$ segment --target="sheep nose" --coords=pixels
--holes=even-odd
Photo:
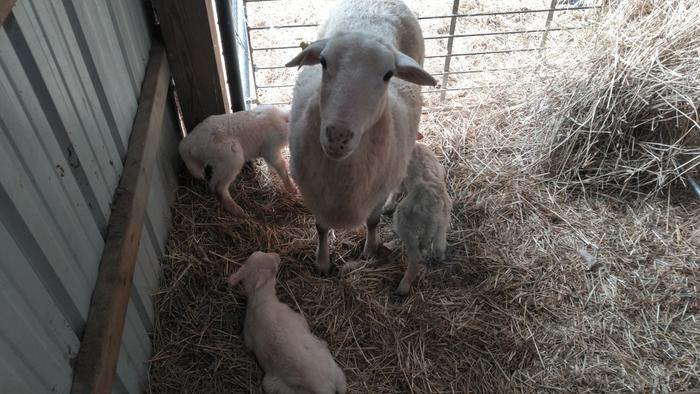
[[[327,139],[330,144],[337,145],[345,145],[353,138],[354,134],[352,131],[346,128],[337,126],[327,126],[325,131]]]

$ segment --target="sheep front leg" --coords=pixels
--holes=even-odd
[[[396,291],[397,294],[404,296],[408,294],[413,283],[419,274],[424,274],[424,268],[421,264],[421,256],[417,245],[410,244],[406,244],[407,264],[407,268],[401,281]]]
[[[368,219],[366,223],[367,231],[365,243],[362,255],[363,258],[368,259],[376,256],[378,248],[377,232],[376,230],[379,223],[382,211],[383,204],[381,204],[377,207],[376,207]]]
[[[328,242],[329,229],[324,227],[317,223],[316,222],[316,227],[318,235],[318,245],[316,253],[316,260],[315,267],[318,273],[323,275],[327,275],[330,271],[329,243]]]

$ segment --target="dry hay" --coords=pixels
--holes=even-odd
[[[277,285],[279,298],[304,314],[315,334],[325,339],[347,376],[352,393],[562,391],[669,391],[700,387],[699,271],[700,205],[694,201],[620,201],[601,196],[566,200],[553,194],[551,185],[521,171],[516,148],[507,144],[508,135],[470,133],[465,141],[444,131],[469,129],[488,130],[493,127],[451,113],[426,116],[426,139],[447,162],[450,192],[455,199],[447,262],[433,267],[406,300],[392,294],[405,268],[398,250],[380,262],[368,263],[346,276],[318,277],[311,269],[315,239],[312,218],[299,200],[281,192],[278,180],[248,171],[234,184],[234,196],[254,218],[240,223],[230,218],[201,184],[186,180],[178,195],[168,253],[163,264],[162,289],[156,294],[157,314],[150,391],[161,393],[257,392],[262,374],[252,355],[244,351],[241,336],[246,297],[225,285],[226,274],[254,250],[279,251],[283,262]],[[334,257],[344,264],[360,255],[363,235],[361,231],[339,232],[333,246]],[[382,237],[385,242],[394,238],[384,219]],[[503,149],[488,149],[495,143]]]
[[[311,270],[315,240],[313,219],[298,197],[283,193],[278,179],[258,169],[245,171],[233,185],[233,196],[253,217],[239,222],[228,216],[204,185],[185,176],[173,210],[173,228],[163,266],[162,285],[155,298],[157,314],[149,390],[158,393],[186,392],[191,393],[258,392],[262,374],[252,355],[244,351],[241,335],[246,303],[241,291],[226,286],[226,274],[255,250],[280,252],[282,261],[277,288],[280,299],[305,315],[314,333],[326,341],[339,364],[346,372],[351,393],[524,392],[659,392],[700,389],[700,257],[700,203],[685,194],[658,194],[648,198],[607,196],[603,193],[564,194],[548,173],[537,173],[538,147],[545,146],[543,131],[511,128],[529,108],[527,103],[512,103],[520,89],[493,91],[464,112],[434,112],[423,115],[422,130],[426,141],[446,165],[449,190],[455,201],[446,262],[429,267],[428,274],[405,299],[392,294],[405,269],[402,254],[397,250],[376,262],[368,262],[346,276],[319,277]],[[339,231],[331,247],[338,265],[354,260],[361,252],[363,231]],[[381,240],[394,240],[387,217],[382,219]]]
[[[539,74],[556,75],[546,83],[530,84],[543,87],[533,91],[533,97],[538,97],[515,125],[537,135],[544,135],[548,150],[543,160],[561,185],[581,189],[608,190],[620,193],[657,193],[687,174],[694,175],[700,163],[700,130],[698,108],[700,101],[700,9],[694,1],[675,0],[671,1],[626,0],[616,1],[611,13],[597,24],[588,37],[584,36],[577,40],[578,52],[558,51],[567,57],[570,65],[564,72],[542,69]]]

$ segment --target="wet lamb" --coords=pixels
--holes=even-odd
[[[247,307],[243,333],[245,346],[254,353],[265,374],[262,383],[265,393],[285,393],[342,394],[346,392],[346,380],[343,372],[337,365],[329,351],[326,343],[312,334],[304,317],[279,301],[275,292],[276,277],[280,262],[279,256],[274,253],[255,252],[245,262],[243,266],[229,277],[229,285],[234,286],[242,281],[247,297]]]
[[[407,195],[399,202],[394,211],[393,218],[394,230],[406,248],[407,262],[407,269],[397,289],[397,294],[406,295],[420,270],[423,258],[429,258],[442,261],[445,257],[446,245],[446,234],[449,224],[452,201],[447,191],[445,180],[445,170],[431,150],[424,144],[416,142],[406,176],[401,185],[400,191]]]
[[[201,180],[208,178],[210,188],[217,196],[226,209],[233,215],[241,217],[248,216],[245,212],[231,197],[229,188],[247,161],[260,157],[279,175],[288,191],[295,192],[296,188],[289,177],[286,162],[282,155],[282,149],[288,144],[289,116],[288,111],[272,106],[259,106],[252,110],[210,116],[195,127],[179,144],[179,152],[192,176]]]
[[[286,66],[305,66],[297,77],[290,119],[290,170],[305,203],[314,215],[319,238],[316,254],[316,267],[322,274],[330,271],[328,236],[330,229],[353,228],[366,223],[367,231],[363,257],[373,257],[378,245],[376,231],[383,204],[392,190],[396,189],[404,176],[417,134],[422,104],[419,85],[435,85],[436,81],[421,66],[424,59],[424,44],[421,29],[413,12],[401,1],[346,0],[339,2],[319,31],[319,39],[308,46]]]

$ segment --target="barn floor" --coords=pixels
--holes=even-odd
[[[455,112],[426,114],[422,122],[425,138],[447,165],[450,194],[455,198],[447,262],[434,266],[406,299],[392,294],[405,269],[399,249],[346,275],[318,276],[311,269],[316,237],[312,218],[298,197],[282,193],[278,179],[268,174],[261,163],[243,173],[232,187],[235,198],[253,219],[239,222],[229,217],[203,185],[186,176],[175,202],[172,232],[163,266],[162,288],[156,295],[157,317],[150,377],[150,392],[224,393],[258,392],[262,374],[252,355],[245,352],[241,336],[246,302],[241,290],[228,288],[225,274],[256,250],[279,252],[283,262],[277,285],[278,297],[305,315],[314,333],[325,340],[347,376],[351,393],[566,391],[673,391],[700,387],[699,331],[700,241],[700,204],[681,189],[655,199],[625,200],[600,194],[585,197],[561,194],[539,176],[523,170],[513,136],[491,123]],[[360,254],[364,231],[339,232],[332,248],[337,263],[352,261]],[[384,217],[381,236],[384,242],[395,239]]]
[[[318,277],[311,269],[316,236],[312,218],[298,197],[281,192],[280,182],[259,163],[242,174],[232,187],[232,195],[253,217],[247,221],[233,220],[202,184],[185,175],[173,209],[173,227],[163,267],[162,287],[156,294],[157,317],[149,389],[155,393],[225,393],[258,392],[262,374],[252,355],[245,352],[241,336],[246,302],[241,290],[228,288],[225,275],[255,250],[278,252],[283,260],[277,287],[279,297],[306,317],[314,333],[326,341],[340,366],[345,370],[351,393],[523,392],[663,392],[700,389],[700,203],[681,187],[651,197],[619,196],[612,192],[573,193],[560,189],[541,168],[533,165],[532,153],[545,137],[512,127],[519,114],[509,103],[534,91],[512,67],[543,61],[531,51],[499,57],[492,55],[453,60],[454,70],[501,67],[502,73],[450,75],[450,86],[466,88],[446,95],[450,104],[463,105],[461,111],[424,113],[420,130],[446,166],[449,191],[454,200],[447,261],[430,267],[427,275],[405,299],[392,294],[405,270],[401,250],[385,253],[381,260],[367,263],[345,276]],[[250,25],[317,23],[321,0],[280,7],[278,2],[251,2]],[[456,32],[539,29],[543,26],[546,12],[461,19]],[[540,34],[455,39],[455,53],[539,45]],[[364,230],[337,232],[331,251],[338,265],[355,260],[361,252]],[[315,27],[290,33],[275,29],[254,33],[259,46],[289,45],[314,38]],[[410,1],[420,16],[449,13],[452,2]],[[294,70],[258,74],[258,83],[278,84],[293,82]],[[574,27],[585,21],[583,13],[558,14],[553,27]],[[494,9],[492,2],[461,1],[460,13],[477,13]],[[425,36],[446,34],[450,20],[425,20]],[[548,46],[561,42],[572,54],[578,50],[568,31],[550,35]],[[503,8],[548,8],[547,0],[506,1]],[[268,66],[297,52],[293,49],[283,54],[262,53],[258,65]],[[289,92],[265,91],[264,102],[289,101]],[[394,239],[388,217],[382,219],[381,234],[384,243]],[[434,40],[427,44],[430,53],[444,53],[445,40]],[[426,94],[426,106],[434,109],[443,105],[436,94]],[[442,70],[441,59],[426,63],[433,72]],[[496,82],[501,84],[491,91],[475,88]],[[549,70],[538,83],[551,83],[553,75]]]

